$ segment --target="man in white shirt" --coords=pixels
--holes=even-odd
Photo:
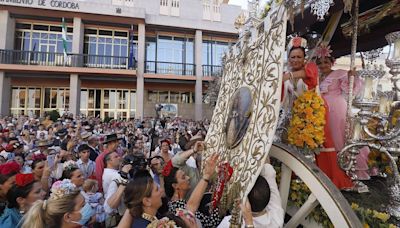
[[[283,227],[284,219],[284,211],[281,204],[281,199],[279,193],[278,187],[276,183],[276,172],[273,167],[269,164],[265,164],[253,188],[248,195],[248,199],[250,203],[251,209],[253,216],[253,224],[249,224],[256,228],[279,228]],[[217,228],[228,228],[230,225],[229,221],[231,218],[231,216],[226,216]],[[242,227],[245,227],[245,222],[242,222]]]
[[[127,183],[128,183],[128,174],[132,166],[128,164],[122,167],[121,172],[118,172],[120,166],[121,160],[120,156],[116,152],[112,152],[105,155],[104,160],[104,164],[106,164],[106,168],[104,169],[103,176],[102,180],[104,180],[102,184],[105,198],[104,208],[108,218],[112,213],[118,212],[122,216],[125,210],[123,203],[123,193]]]

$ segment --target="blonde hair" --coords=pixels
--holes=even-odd
[[[76,197],[81,193],[79,191],[75,191],[60,198],[50,198],[44,201],[40,200],[33,204],[33,205],[30,209],[26,215],[21,228],[44,228],[42,227],[51,228],[57,228],[61,227],[62,222],[64,214],[70,212],[74,211]]]
[[[82,184],[82,189],[86,192],[97,192],[98,188],[98,181],[93,179],[86,179],[83,185]]]
[[[67,146],[67,151],[72,152],[73,152],[74,147],[78,144],[73,140],[69,140],[71,141],[68,141]]]

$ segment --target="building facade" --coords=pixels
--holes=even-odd
[[[67,0],[0,0],[0,85],[1,115],[43,115],[46,111],[57,110],[62,113],[68,111],[76,115],[82,114],[104,118],[139,118],[155,115],[155,104],[163,104],[173,114],[198,120],[212,117],[212,108],[205,102],[204,95],[208,82],[221,73],[221,58],[225,50],[237,40],[237,32],[233,24],[241,9],[237,6],[228,5],[226,0],[88,0],[81,1]]]

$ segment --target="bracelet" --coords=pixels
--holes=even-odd
[[[204,180],[206,182],[208,183],[206,184],[210,184],[210,180],[203,178],[201,179]]]
[[[245,228],[254,228],[254,225],[252,224],[248,224],[250,225],[245,225]]]
[[[119,173],[122,178],[126,180],[130,179],[129,178],[129,174],[125,172],[121,171]]]
[[[121,186],[126,186],[127,185],[129,181],[126,179],[118,179],[120,180],[117,179],[113,181],[117,184],[117,186],[123,185]]]

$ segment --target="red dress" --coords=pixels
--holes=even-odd
[[[325,138],[324,147],[321,151],[319,155],[316,155],[316,164],[331,180],[339,189],[351,188],[353,185],[352,181],[338,165],[337,162],[337,152],[335,149],[329,126],[329,107],[327,106],[327,102],[324,102],[326,111],[325,114],[326,123],[324,129]],[[303,79],[303,81],[307,86],[309,90],[316,88],[318,84],[318,69],[315,63],[306,63],[305,68],[306,78]],[[282,95],[283,98],[283,92]]]

